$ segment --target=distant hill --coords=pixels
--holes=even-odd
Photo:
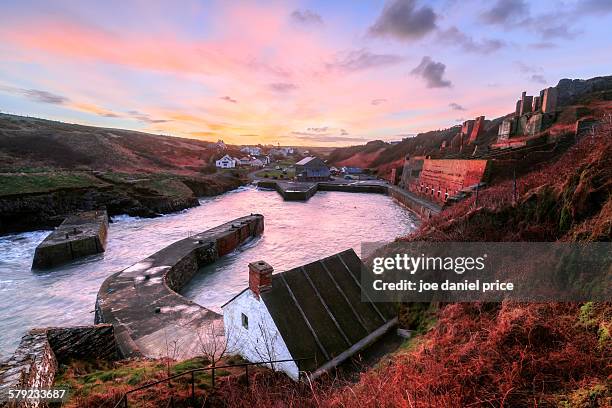
[[[79,125],[14,115],[0,114],[0,172],[30,167],[35,168],[45,167],[78,170],[118,171],[127,173],[164,171],[183,174],[190,174],[198,172],[212,164],[212,157],[220,155],[212,143],[198,140],[158,135],[126,130]]]

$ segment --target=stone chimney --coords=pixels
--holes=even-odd
[[[256,262],[249,263],[249,288],[255,295],[259,299],[260,292],[266,289],[271,287],[272,283],[272,279],[273,267],[268,264],[264,261],[258,261]]]

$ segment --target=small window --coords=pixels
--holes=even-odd
[[[243,312],[241,315],[242,326],[246,329],[248,330],[248,318]]]

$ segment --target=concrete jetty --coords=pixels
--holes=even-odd
[[[442,210],[442,206],[418,196],[397,186],[388,184],[379,180],[357,181],[299,182],[260,180],[256,182],[257,186],[276,190],[285,200],[292,200],[305,201],[312,197],[317,191],[335,191],[361,193],[375,193],[389,195],[402,205],[416,214],[422,219],[427,219],[438,213]]]
[[[86,256],[100,253],[105,251],[108,231],[108,216],[106,211],[90,211],[72,215],[67,218],[36,248],[32,267],[37,269],[48,268],[55,266]]]
[[[141,261],[107,278],[98,292],[95,309],[95,323],[113,323],[118,346],[123,356],[144,356],[153,358],[168,357],[181,360],[202,354],[202,343],[210,333],[202,333],[205,328],[213,328],[223,333],[222,316],[185,298],[178,293],[204,265],[212,263],[222,256],[232,251],[250,238],[260,235],[264,229],[264,219],[262,215],[256,214],[239,218],[214,228],[174,243]]]

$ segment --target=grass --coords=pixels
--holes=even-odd
[[[62,189],[76,188],[99,187],[108,185],[90,174],[81,172],[50,172],[48,173],[26,173],[20,174],[16,173],[6,174],[0,174],[0,196],[20,194],[45,193]]]
[[[209,366],[209,362],[200,356],[192,359],[178,362],[163,360],[128,360],[116,362],[96,361],[74,361],[67,365],[61,365],[54,385],[70,388],[70,399],[65,407],[83,407],[114,406],[125,392],[137,387],[174,375]],[[145,407],[156,407],[160,402],[168,399],[171,394],[180,400],[185,400],[190,397],[191,389],[191,376],[187,374],[169,382],[160,384],[135,393],[130,396],[130,402]],[[194,376],[198,396],[202,397],[210,392],[212,381],[212,374],[210,370],[196,372]],[[244,368],[215,369],[216,381],[221,382],[226,378],[243,374]],[[229,357],[217,363],[218,366],[238,364],[245,362],[239,357]],[[168,361],[170,365],[168,374]]]
[[[290,179],[294,177],[295,175],[295,170],[293,169],[287,169],[286,173],[284,174],[281,170],[271,169],[264,169],[257,172],[256,173],[257,177],[270,178],[275,178],[279,179],[283,178],[286,179]]]

